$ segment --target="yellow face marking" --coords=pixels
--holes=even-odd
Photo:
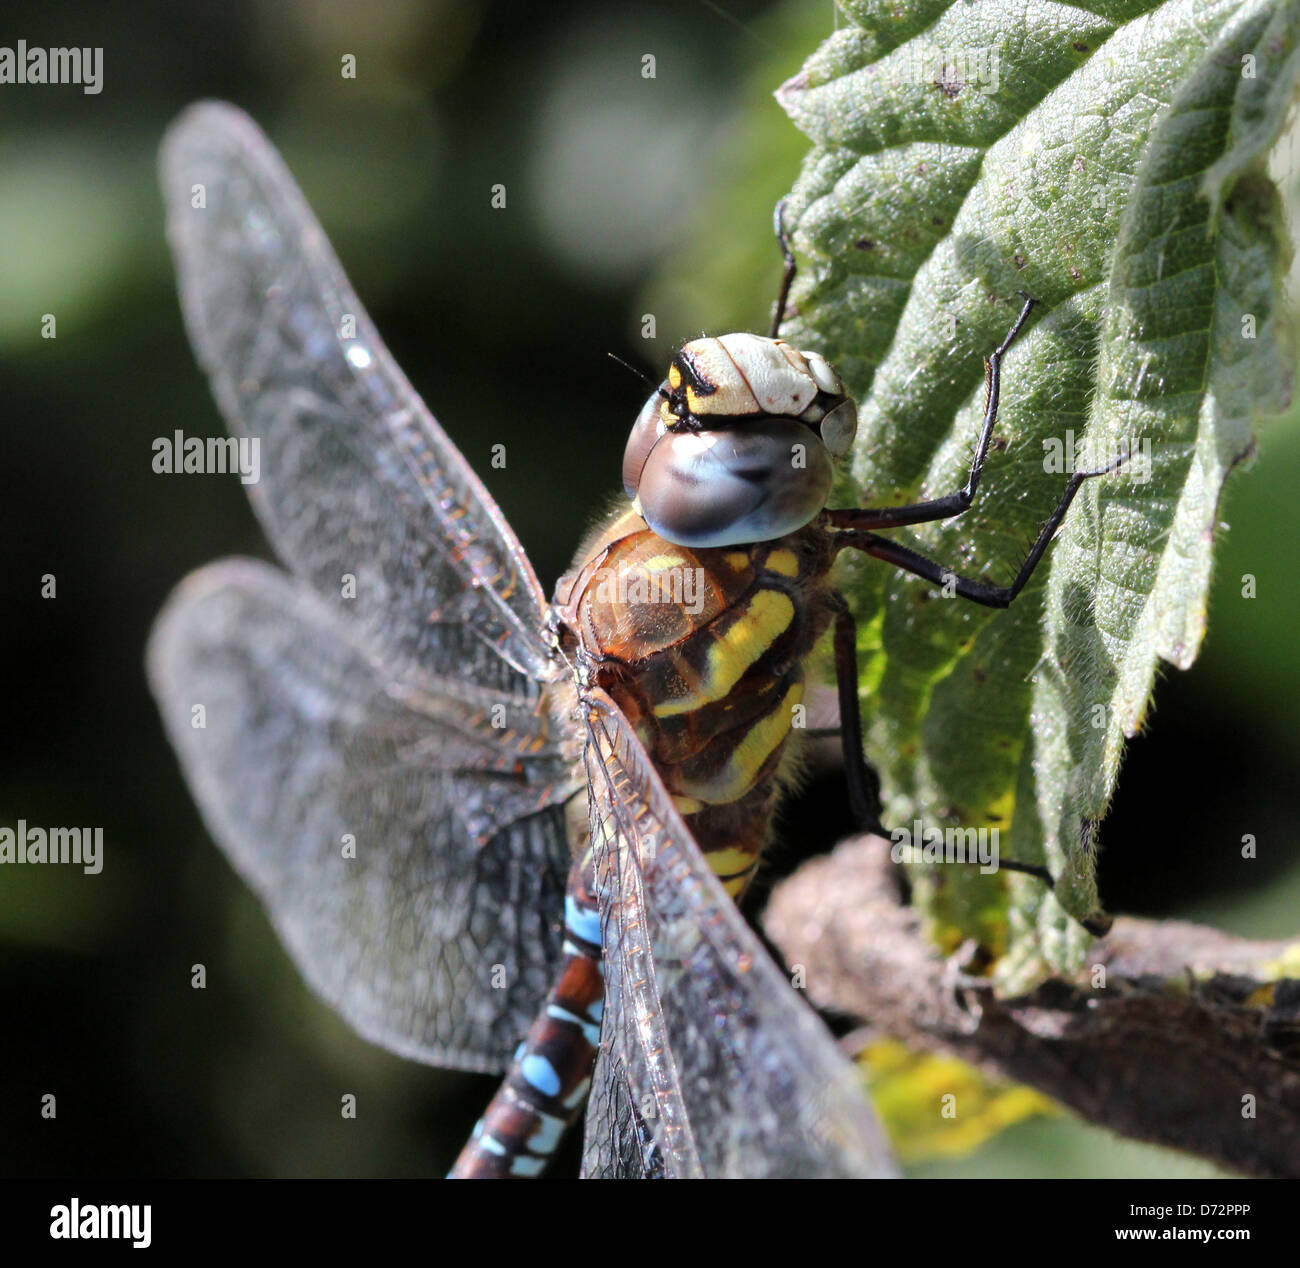
[[[736,747],[732,756],[725,766],[708,778],[692,782],[683,781],[683,791],[711,805],[726,804],[738,800],[752,788],[763,765],[789,734],[793,707],[803,699],[803,682],[792,684],[775,709],[755,723]]]
[[[794,618],[794,607],[789,597],[779,591],[759,590],[753,596],[740,615],[725,632],[715,636],[715,641],[708,651],[698,689],[680,697],[656,705],[653,710],[655,717],[669,717],[691,712],[704,705],[723,699],[758,658],[787,630]]]
[[[700,402],[693,388],[688,385],[686,393],[686,399],[688,408],[691,414],[697,414],[701,413]]]
[[[769,553],[764,564],[765,568],[780,575],[792,578],[798,575],[798,559],[794,552],[787,548],[780,548]]]
[[[668,373],[668,382],[671,389],[675,390],[680,386],[682,379],[679,368],[675,364],[670,366]]]

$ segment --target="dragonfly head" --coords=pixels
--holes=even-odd
[[[801,353],[780,339],[741,333],[689,341],[673,358],[667,377],[641,410],[624,451],[624,491],[653,530],[666,540],[687,547],[719,547],[771,540],[802,528],[822,510],[831,489],[833,461],[849,452],[857,429],[857,407],[836,373],[819,353]]]

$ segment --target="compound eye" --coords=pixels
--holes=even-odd
[[[656,442],[660,438],[662,425],[661,412],[664,396],[657,392],[650,396],[640,412],[632,428],[625,450],[622,469],[624,489],[629,499],[636,499],[645,462]],[[662,386],[664,393],[669,389],[666,380]]]
[[[661,538],[688,547],[717,547],[772,540],[805,526],[824,506],[832,484],[832,463],[825,446],[809,427],[789,419],[769,418],[735,427],[697,433],[667,433],[654,445],[642,470],[639,491],[641,512],[649,525]]]
[[[837,459],[842,457],[851,450],[856,435],[858,420],[856,406],[852,399],[846,399],[822,418],[819,429],[821,438],[832,458]]]

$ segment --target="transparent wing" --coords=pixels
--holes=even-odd
[[[599,1179],[637,1178],[652,1179],[665,1177],[664,1158],[651,1129],[632,1100],[631,1078],[621,1059],[603,1045],[597,1057],[586,1114],[586,1138],[584,1142],[583,1177]]]
[[[595,690],[586,697],[586,760],[597,889],[601,905],[606,1004],[584,1147],[584,1174],[734,1177],[881,1176],[894,1174],[893,1160],[853,1069],[814,1013],[798,998],[713,875],[627,722],[607,695]]]
[[[498,508],[393,361],[349,285],[320,227],[271,144],[246,114],[225,103],[203,102],[185,111],[168,131],[159,159],[168,226],[188,332],[232,434],[259,441],[261,477],[249,494],[278,556],[334,604],[347,576],[355,577],[357,592],[347,608],[361,635],[397,675],[465,675],[483,684],[513,687],[513,670],[539,678],[550,669],[541,631],[545,599],[523,551]]]
[[[562,799],[573,792],[573,774],[550,747],[537,686],[513,695],[429,677],[420,693],[394,692],[334,614],[308,588],[266,564],[229,559],[195,573],[178,587],[155,625],[148,652],[148,674],[169,734],[209,829],[261,900],[308,983],[365,1037],[411,1058],[470,1069],[499,1070],[530,1021],[560,961],[562,904],[569,862]]]

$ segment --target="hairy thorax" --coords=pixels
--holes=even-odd
[[[833,556],[826,533],[814,524],[769,542],[731,547],[687,548],[664,541],[631,509],[616,515],[584,544],[575,566],[557,584],[555,602],[565,652],[579,659],[593,683],[605,689],[629,719],[710,864],[733,895],[739,895],[751,877],[767,834],[791,734],[802,714],[805,662],[830,621],[826,580]]]

